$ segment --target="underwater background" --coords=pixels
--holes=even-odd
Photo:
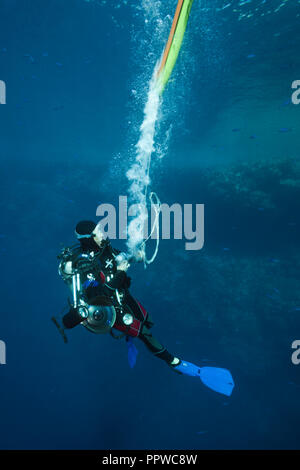
[[[293,365],[291,343],[300,337],[300,255],[299,248],[300,170],[299,107],[291,103],[291,83],[300,78],[300,2],[296,0],[195,0],[178,61],[163,98],[155,142],[156,149],[151,170],[151,187],[164,203],[205,203],[205,245],[201,251],[185,251],[185,240],[161,241],[158,257],[146,271],[140,264],[131,268],[132,292],[143,304],[155,321],[153,332],[171,352],[191,362],[226,367],[232,372],[237,387],[228,399],[205,388],[197,379],[173,374],[165,364],[153,357],[139,340],[134,341],[140,353],[134,370],[128,367],[126,341],[115,341],[108,335],[94,336],[82,327],[69,332],[66,346],[50,319],[65,307],[68,293],[57,272],[57,255],[62,247],[75,243],[74,228],[79,219],[96,219],[96,207],[103,202],[117,204],[119,195],[126,195],[128,184],[126,176],[139,136],[149,81],[167,38],[176,5],[176,0],[89,1],[75,0],[35,2],[31,0],[2,0],[0,7],[0,79],[7,83],[7,104],[0,106],[1,205],[0,254],[2,259],[0,337],[7,345],[7,365],[0,365],[0,449],[299,449],[300,432],[300,366]],[[115,241],[115,247],[125,249],[124,241]]]

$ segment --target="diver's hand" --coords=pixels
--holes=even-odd
[[[117,266],[117,270],[120,271],[127,271],[130,266],[130,264],[127,253],[121,252],[115,258],[115,259]]]
[[[140,262],[144,261],[145,257],[145,253],[143,249],[138,249],[134,254],[134,255],[129,258],[129,262]]]
[[[144,249],[137,249],[132,256],[123,252],[119,253],[115,258],[115,260],[117,264],[117,270],[120,271],[127,271],[132,263],[136,262],[140,262],[144,261],[145,257],[145,253]]]
[[[119,264],[117,266],[117,270],[122,271],[127,271],[129,269],[130,265],[129,261],[125,260],[123,261]]]

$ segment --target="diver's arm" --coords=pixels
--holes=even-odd
[[[110,277],[109,281],[105,283],[110,287],[108,288],[117,289],[127,289],[129,288],[131,283],[131,279],[126,273],[124,270],[117,270],[115,274],[114,275]]]
[[[116,248],[114,248],[111,244],[110,240],[107,237],[105,241],[106,248],[110,254],[114,259],[116,264],[116,269],[119,271],[127,271],[130,265],[129,258],[129,256],[124,252],[122,252]]]

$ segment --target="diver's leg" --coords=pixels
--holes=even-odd
[[[154,355],[163,360],[177,373],[197,377],[207,386],[213,390],[228,396],[230,396],[234,387],[234,382],[229,370],[212,367],[200,367],[187,361],[181,360],[168,352],[165,347],[160,344],[152,335],[149,329],[143,326],[142,330],[138,337],[142,340],[147,347]]]
[[[180,360],[175,357],[174,355],[170,354],[167,350],[157,339],[153,337],[151,332],[147,327],[143,326],[141,333],[139,334],[139,338],[143,341],[147,348],[151,351],[153,355],[165,361],[168,365],[173,366],[179,364]]]
[[[132,311],[132,312],[137,319],[143,322],[145,322],[145,325],[149,328],[151,328],[154,324],[153,320],[149,314],[139,302],[127,291],[126,294],[124,301],[124,304],[129,306]]]

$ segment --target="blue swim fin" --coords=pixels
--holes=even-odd
[[[172,367],[175,371],[186,375],[199,377],[203,384],[217,392],[225,395],[230,396],[235,385],[232,377],[230,372],[226,369],[213,367],[203,367],[201,368],[191,363],[182,360],[178,365]]]
[[[126,339],[128,350],[128,362],[131,368],[132,368],[135,366],[137,358],[138,352],[138,351],[135,345],[134,346],[133,338],[129,336],[127,336]]]

